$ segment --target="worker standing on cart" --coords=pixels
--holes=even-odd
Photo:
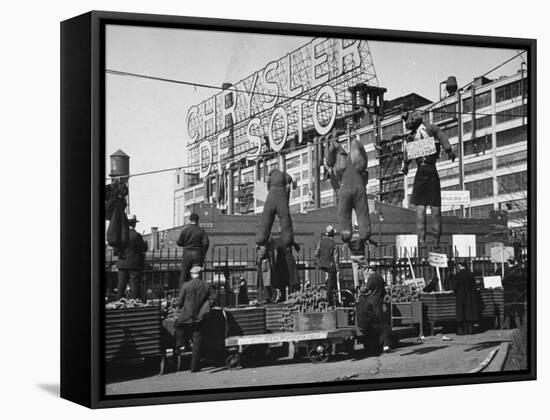
[[[368,262],[366,256],[366,250],[365,241],[360,236],[358,226],[354,224],[353,229],[353,233],[351,239],[347,244],[351,254],[350,258],[352,266],[352,270],[354,283],[354,289],[357,291],[360,287],[367,279],[366,272],[368,266]]]
[[[201,275],[202,267],[198,266],[193,266],[190,271],[191,279],[183,284],[180,290],[176,305],[182,309],[175,323],[176,331],[176,350],[175,354],[177,357],[181,347],[188,347],[189,340],[192,340],[192,348],[191,371],[197,373],[200,369],[200,363],[201,347],[204,331],[204,317],[210,312],[211,302],[210,300],[211,296],[209,286],[202,280]]]
[[[368,269],[368,277],[365,285],[360,288],[359,298],[356,305],[357,317],[357,325],[363,336],[363,343],[367,351],[375,354],[379,354],[381,349],[383,353],[390,351],[390,328],[385,321],[384,317],[383,304],[385,293],[385,281],[378,271],[378,264],[374,261],[370,261]]]
[[[337,278],[339,270],[339,250],[334,239],[335,231],[332,225],[328,225],[324,236],[316,247],[315,254],[317,261],[317,265],[327,276],[326,290],[328,303],[332,307],[334,299],[334,291],[337,287]]]
[[[143,240],[142,235],[135,230],[136,224],[138,221],[135,215],[128,216],[129,236],[129,241],[128,245],[119,256],[117,264],[118,271],[117,294],[117,299],[123,298],[128,282],[130,285],[130,297],[133,299],[139,298],[141,294],[140,286],[142,274],[145,263],[145,253],[148,248],[147,242]]]
[[[209,246],[209,238],[205,231],[199,225],[199,215],[193,212],[190,216],[190,223],[184,227],[177,240],[177,245],[183,248],[183,256],[180,275],[179,288],[181,290],[182,284],[189,279],[189,272],[192,266],[202,266]]]

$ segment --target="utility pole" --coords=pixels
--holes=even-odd
[[[457,115],[458,129],[457,131],[458,141],[457,145],[459,173],[459,182],[460,190],[463,191],[464,189],[464,177],[463,154],[463,142],[462,115],[463,111],[462,102],[462,91],[459,89],[457,92]],[[460,210],[461,218],[465,218],[464,209],[464,205],[460,205]],[[473,96],[472,99],[473,102]]]

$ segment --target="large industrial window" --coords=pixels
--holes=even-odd
[[[286,169],[289,170],[296,167],[300,166],[300,155],[298,155],[287,160],[286,165]]]
[[[454,167],[442,170],[439,171],[439,176],[441,181],[458,177],[459,173],[459,169],[457,165],[456,167]]]
[[[527,190],[527,171],[521,171],[523,172],[518,172],[500,176],[497,177],[498,189],[499,194],[506,194]]]
[[[492,170],[493,169],[492,164],[492,159],[486,159],[481,161],[470,163],[464,165],[464,174],[467,175],[471,175],[481,173]]]
[[[478,199],[488,197],[494,195],[493,182],[493,178],[489,178],[485,179],[471,182],[465,183],[466,190],[470,191],[470,199]]]
[[[502,131],[496,133],[496,137],[497,147],[500,147],[528,140],[527,139],[527,134],[525,126],[521,126]]]
[[[496,124],[501,123],[521,118],[524,116],[527,116],[527,109],[526,105],[521,105],[516,107],[509,109],[497,112],[496,117]]]
[[[527,151],[523,150],[516,153],[513,153],[502,156],[497,156],[497,168],[512,166],[517,164],[526,163],[527,161]]]
[[[441,127],[444,133],[448,138],[457,137],[458,135],[458,126],[457,124],[453,124],[455,125],[445,127]]]
[[[489,218],[491,214],[492,211],[494,211],[494,205],[492,204],[487,204],[489,205],[485,205],[473,207],[472,206],[469,210],[469,214],[471,218],[475,218],[480,219]]]
[[[497,103],[514,98],[518,97],[522,95],[521,80],[519,80],[509,84],[496,88],[495,92],[496,98]],[[527,78],[524,79],[523,87],[524,95],[527,96],[528,88]]]
[[[385,140],[391,140],[394,136],[398,136],[402,134],[403,134],[403,124],[401,120],[397,122],[387,126],[382,127],[382,139]]]
[[[433,110],[433,124],[443,120],[452,119],[457,117],[457,103],[452,103]]]
[[[463,144],[464,155],[478,154],[483,153],[492,149],[492,133],[487,135],[478,137],[472,140],[466,141]]]
[[[476,110],[491,105],[491,90],[483,93],[475,95],[475,102]],[[463,112],[467,113],[472,112],[472,97],[463,100]]]
[[[371,132],[364,133],[359,136],[360,138],[360,142],[364,145],[366,145],[374,143],[374,131],[369,131]]]
[[[476,130],[478,130],[486,128],[491,126],[492,124],[492,116],[490,115],[486,115],[475,119],[476,121]],[[472,120],[463,123],[463,131],[466,135],[466,133],[470,133],[472,130]]]

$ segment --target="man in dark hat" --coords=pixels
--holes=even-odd
[[[193,265],[202,266],[209,246],[209,239],[207,233],[199,225],[199,215],[193,212],[190,216],[190,223],[184,227],[177,240],[177,245],[183,248],[183,254],[179,285],[179,289],[181,289],[183,283],[189,279],[189,271]]]
[[[357,325],[363,336],[362,339],[367,352],[377,354],[390,351],[390,336],[391,330],[385,319],[383,308],[383,304],[385,293],[385,283],[384,278],[378,273],[378,264],[374,261],[370,261],[368,267],[366,284],[359,289],[359,298],[356,305],[357,317]]]
[[[117,299],[124,297],[126,286],[130,283],[130,297],[135,299],[140,297],[140,284],[145,261],[145,253],[148,247],[146,242],[143,240],[142,235],[135,230],[136,225],[138,221],[135,215],[128,216],[129,237],[128,247],[124,249],[117,262],[118,271],[117,294]]]
[[[473,334],[473,324],[479,320],[480,310],[478,303],[478,299],[476,283],[473,275],[464,260],[460,259],[456,262],[458,270],[454,278],[454,291],[456,299],[456,311],[457,335]]]
[[[433,138],[435,145],[436,153],[416,158],[417,170],[414,181],[410,203],[416,206],[417,219],[416,221],[420,247],[426,246],[426,207],[431,206],[432,227],[435,247],[439,247],[442,230],[441,203],[441,187],[435,161],[439,158],[441,147],[446,151],[448,158],[454,162],[455,155],[447,137],[441,129],[436,125],[424,123],[420,111],[413,111],[402,114],[402,118],[405,122],[406,128],[411,131],[407,136],[406,141],[411,142],[427,138]],[[405,157],[402,171],[406,176],[411,159]]]

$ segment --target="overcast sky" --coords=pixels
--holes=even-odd
[[[106,67],[110,69],[218,86],[225,82],[236,82],[265,67],[268,63],[309,42],[312,38],[271,35],[261,35],[108,25],[106,41]],[[130,173],[137,173],[186,165],[186,119],[188,108],[215,94],[216,90],[116,75],[106,74],[106,146],[107,156],[121,148],[130,156]],[[387,89],[386,100],[414,92],[434,101],[439,98],[439,83],[451,75],[456,76],[460,87],[517,54],[517,50],[446,46],[385,42],[369,42],[379,84]],[[173,172],[130,178],[130,211],[139,217],[138,230],[148,232],[153,225],[163,229],[173,226]],[[515,73],[520,67],[521,58],[517,58],[488,76],[494,78]],[[105,170],[109,171],[108,156]]]

